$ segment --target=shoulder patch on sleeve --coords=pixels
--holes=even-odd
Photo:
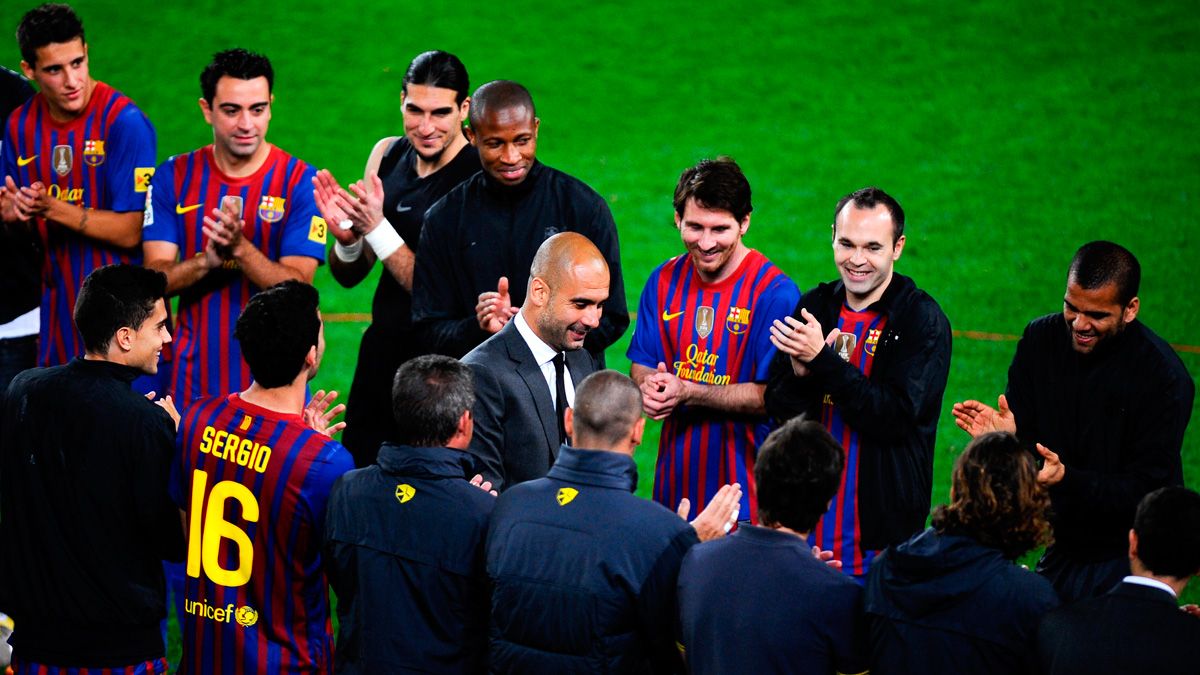
[[[140,193],[147,192],[149,188],[151,180],[155,172],[155,167],[138,167],[134,169],[134,187],[135,191]]]
[[[327,226],[326,222],[322,217],[314,215],[311,219],[308,237],[309,240],[322,245],[325,245],[327,241]]]

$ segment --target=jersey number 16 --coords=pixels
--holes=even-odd
[[[201,569],[213,583],[226,587],[238,587],[248,582],[252,573],[254,553],[253,544],[248,534],[236,525],[225,520],[226,502],[232,499],[240,503],[243,518],[253,524],[259,520],[259,505],[253,493],[241,483],[227,480],[214,483],[211,491],[207,491],[208,473],[196,468],[192,480],[186,572],[189,577],[199,578]],[[236,548],[238,564],[233,570],[222,567],[220,556],[222,539],[229,541]],[[203,523],[201,517],[202,510],[204,514]],[[207,497],[207,508],[204,503]]]

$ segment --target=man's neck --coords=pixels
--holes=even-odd
[[[239,394],[241,399],[256,406],[279,413],[293,415],[302,414],[305,406],[305,392],[306,378],[298,378],[290,384],[275,388],[268,388],[260,386],[257,382],[252,382],[249,388]]]
[[[1131,575],[1154,580],[1171,587],[1177,598],[1180,597],[1191,578],[1190,576],[1181,579],[1173,576],[1164,576],[1156,575],[1149,571],[1137,558],[1131,559]]]
[[[432,161],[426,160],[418,152],[416,162],[415,170],[419,178],[424,178],[440,170],[450,163],[462,150],[469,143],[461,131],[451,143]]]
[[[232,155],[223,150],[219,144],[214,144],[214,161],[221,172],[231,178],[243,178],[252,175],[260,169],[266,161],[270,154],[272,146],[264,141],[251,157],[243,158]]]

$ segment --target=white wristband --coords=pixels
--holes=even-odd
[[[363,247],[363,242],[360,238],[359,240],[347,246],[339,242],[335,242],[335,254],[341,260],[348,263],[356,261],[361,256]]]
[[[366,234],[364,238],[381,261],[385,260],[403,245],[404,241],[392,226],[387,219],[383,217],[372,231]]]

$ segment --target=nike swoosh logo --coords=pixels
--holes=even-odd
[[[177,214],[184,214],[200,208],[202,206],[202,202],[197,204],[188,206],[185,207],[177,203],[175,210]]]
[[[20,157],[17,158],[17,164],[20,168],[26,166],[34,161],[39,155],[35,155],[28,158]]]
[[[662,314],[662,320],[665,322],[669,321],[680,316],[684,313],[683,311],[672,313],[668,313],[665,309]]]
[[[405,207],[402,203],[398,203],[396,209],[397,212],[401,213],[406,212],[412,210],[412,207]]]

